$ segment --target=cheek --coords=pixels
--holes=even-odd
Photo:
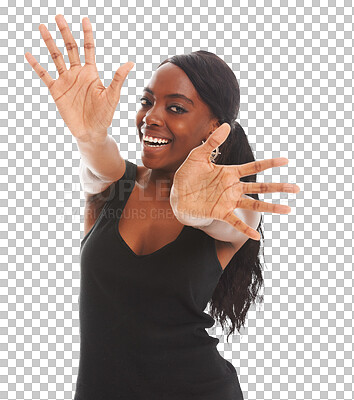
[[[142,138],[142,133],[140,132],[140,128],[142,124],[142,120],[144,116],[141,112],[138,112],[136,115],[135,121],[136,127],[136,133],[139,137],[139,140],[143,139]]]
[[[175,145],[185,153],[188,153],[195,148],[201,145],[201,140],[199,141],[196,137],[192,135],[194,133],[192,132],[191,132],[187,134],[189,135],[184,135],[176,136],[176,141]]]
[[[136,123],[137,125],[141,123],[144,116],[144,114],[142,110],[139,110],[136,115]]]

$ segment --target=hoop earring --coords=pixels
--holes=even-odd
[[[217,148],[213,150],[210,156],[210,161],[214,163],[215,163],[215,161],[219,154],[221,154],[221,152],[219,150],[219,145]],[[206,141],[202,140],[202,144],[206,143],[204,142]]]

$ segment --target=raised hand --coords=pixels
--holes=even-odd
[[[100,80],[95,61],[95,49],[92,28],[89,18],[85,17],[82,21],[84,36],[85,66],[81,65],[78,48],[66,21],[63,15],[57,14],[55,19],[66,46],[70,62],[70,69],[68,71],[62,54],[57,47],[50,33],[43,24],[39,24],[39,30],[59,73],[58,79],[54,80],[44,68],[40,65],[32,54],[28,52],[24,56],[37,74],[47,86],[57,106],[59,112],[74,137],[83,141],[104,140],[107,135],[107,130],[111,123],[120,98],[120,91],[129,72],[134,66],[134,62],[128,62],[118,68],[109,87],[105,88]]]
[[[189,222],[195,218],[208,222],[215,219],[224,221],[254,240],[259,240],[260,236],[258,232],[249,226],[236,216],[233,211],[237,208],[252,210],[260,212],[268,212],[282,214],[287,214],[292,210],[289,206],[269,203],[241,196],[248,193],[265,193],[280,192],[297,193],[301,190],[298,185],[286,183],[268,183],[246,182],[239,181],[241,177],[252,175],[270,168],[282,166],[290,161],[285,158],[278,158],[256,161],[240,165],[216,165],[210,161],[211,152],[224,142],[228,136],[231,128],[229,124],[224,123],[211,134],[205,143],[193,149],[183,163],[175,173],[170,194],[170,204],[175,215],[180,222],[190,226]]]

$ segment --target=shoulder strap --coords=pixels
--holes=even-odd
[[[124,175],[110,186],[110,191],[107,198],[108,206],[115,209],[120,208],[127,200],[130,194],[134,187],[135,183],[137,169],[137,165],[129,160],[125,160],[126,168]]]
[[[116,210],[120,208],[120,204],[124,204],[129,196],[129,194],[133,189],[135,181],[137,165],[125,159],[126,168],[125,172],[121,178],[115,182],[114,182],[103,192],[99,194],[104,201],[104,205],[99,215],[94,224],[89,231],[81,241],[80,253],[84,243],[96,228],[102,219],[110,219],[110,212],[109,208],[113,209],[114,212],[113,215],[116,216]],[[123,201],[120,201],[121,196]]]
[[[131,180],[135,181],[136,175],[137,166],[135,163],[128,161],[130,160],[125,160],[126,168],[125,172],[122,178],[121,179],[123,178],[127,180]],[[117,182],[119,182],[118,180]]]

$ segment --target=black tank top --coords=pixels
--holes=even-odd
[[[126,160],[126,170],[122,178],[111,185],[111,193],[94,225],[81,242],[80,259],[81,274],[79,304],[80,326],[80,357],[75,400],[238,400],[243,398],[236,370],[232,364],[224,359],[216,349],[219,340],[208,335],[205,329],[214,326],[215,320],[204,311],[223,272],[216,253],[215,240],[203,231],[185,225],[177,238],[163,247],[148,255],[136,255],[120,235],[118,228],[119,218],[135,184],[137,165]]]

